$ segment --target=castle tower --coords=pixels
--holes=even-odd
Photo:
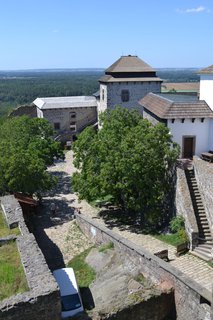
[[[146,63],[136,56],[127,55],[129,56],[122,56],[114,63],[110,67],[105,70],[105,75],[99,80],[100,86],[100,101],[98,104],[98,109],[99,113],[102,112],[108,108],[115,108],[118,104],[129,109],[133,108],[137,109],[142,112],[142,106],[137,102],[140,100],[149,92],[158,93],[161,91],[161,86],[162,80],[156,76],[156,71],[150,66]]]
[[[205,100],[206,102],[213,111],[213,65],[212,65],[199,71],[198,74],[200,74],[200,100]]]

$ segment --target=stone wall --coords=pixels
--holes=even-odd
[[[30,117],[37,117],[37,113],[36,106],[30,105],[22,105],[24,106],[20,106],[14,110],[10,113],[10,116],[14,117],[15,116],[21,116],[26,115]]]
[[[184,217],[185,221],[185,227],[190,243],[190,250],[194,249],[198,243],[198,239],[197,238],[199,234],[198,232],[198,228],[195,215],[188,186],[186,178],[184,169],[180,168],[177,168],[177,173],[176,190],[175,199],[176,215],[180,215]]]
[[[52,125],[54,128],[54,123],[60,123],[60,130],[56,130],[60,133],[62,131],[70,131],[70,124],[71,122],[76,123],[76,130],[80,132],[82,129],[91,124],[93,124],[98,121],[97,120],[97,107],[80,107],[76,108],[56,109],[55,110],[51,109],[52,110],[44,109],[43,112],[43,117],[49,121]],[[76,113],[76,117],[74,118],[70,118],[70,114],[71,112],[75,112]]]
[[[158,125],[156,124],[160,123],[160,120],[155,117],[154,117],[153,113],[151,116],[150,112],[149,114],[146,109],[144,109],[143,114],[143,118],[148,120],[153,126]]]
[[[141,113],[143,109],[142,106],[138,103],[148,92],[159,93],[161,90],[161,83],[157,81],[149,82],[144,82],[125,82],[107,83],[107,108],[114,108],[118,105],[122,105],[122,107],[130,109],[135,108],[133,109],[138,109]],[[124,90],[129,90],[129,101],[127,102],[123,102],[121,98],[121,91]]]
[[[175,301],[177,317],[178,320],[208,320],[213,319],[213,313],[211,319],[211,308],[209,305],[212,301],[212,293],[202,287],[187,277],[181,272],[170,265],[166,262],[151,254],[141,247],[138,246],[116,234],[104,227],[101,227],[92,220],[82,215],[76,215],[77,222],[84,233],[97,244],[112,241],[124,260],[126,266],[134,275],[134,270],[138,272],[138,266],[140,266],[140,272],[144,274],[144,276],[153,281],[154,283],[163,285],[164,283],[169,286],[174,288],[175,292]]]
[[[211,229],[212,235],[213,237],[213,164],[200,159],[200,158],[195,156],[193,159],[195,175],[199,188],[200,193],[203,200],[203,204],[205,208],[206,215]]]
[[[122,310],[115,313],[111,316],[104,317],[102,318],[101,316],[101,319],[113,320],[113,319],[120,320],[133,320],[137,319],[144,320],[163,320],[169,314],[171,305],[175,304],[174,303],[173,299],[174,299],[173,295],[171,294],[162,293],[160,296],[156,297],[152,297],[140,303],[134,305],[128,308],[129,307],[127,307]],[[175,315],[170,315],[172,316],[168,318],[170,319],[175,319]]]
[[[43,320],[57,320],[61,319],[61,310],[59,290],[57,284],[48,267],[41,251],[37,244],[33,234],[29,233],[28,229],[24,221],[22,210],[17,200],[12,196],[7,196],[0,198],[2,208],[9,227],[13,227],[18,226],[22,235],[18,236],[17,237],[16,241],[25,273],[26,278],[28,283],[29,291],[19,294],[13,296],[0,302],[0,319],[9,320],[32,320],[36,319]]]

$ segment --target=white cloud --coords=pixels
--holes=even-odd
[[[208,13],[211,11],[206,8],[202,6],[199,6],[195,8],[189,8],[184,10],[182,9],[177,9],[177,12],[182,13],[193,13],[208,12]]]

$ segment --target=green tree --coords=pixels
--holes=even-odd
[[[175,162],[179,154],[179,146],[172,141],[168,128],[161,124],[153,126],[136,111],[129,111],[118,106],[116,109],[103,113],[101,117],[102,129],[97,133],[91,128],[85,129],[73,145],[74,157],[74,164],[78,170],[73,176],[73,184],[74,190],[78,192],[80,197],[92,201],[111,195],[115,203],[119,205],[125,210],[131,210],[140,213],[141,220],[155,224],[159,223],[164,211],[166,200],[171,192]]]
[[[53,131],[49,123],[43,119],[24,117],[19,117],[7,119],[0,127],[0,194],[2,195],[7,193],[22,192],[30,195],[35,194],[40,195],[40,193],[52,187],[55,181],[46,170],[48,165],[52,165],[55,156],[57,158],[63,157],[63,153],[59,144],[52,139]]]

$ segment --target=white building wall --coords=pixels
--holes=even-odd
[[[181,119],[175,119],[174,123],[170,120],[169,119],[167,125],[173,137],[173,141],[177,142],[180,146],[181,148],[181,154],[182,156],[183,145],[182,147],[183,140],[183,136],[194,136],[196,137],[195,144],[195,155],[200,156],[201,153],[213,149],[209,147],[213,144],[212,138],[210,138],[210,126],[213,129],[212,119],[204,119],[204,122],[201,122],[201,119],[195,119],[194,123],[193,124],[192,119],[185,119],[184,123],[181,122]]]
[[[205,100],[211,109],[213,110],[213,75],[200,75],[200,100]]]
[[[100,102],[98,106],[98,114],[105,111],[107,108],[107,95],[108,97],[107,93],[108,95],[107,89],[107,85],[105,84],[100,84]]]
[[[209,146],[208,150],[209,150],[213,151],[213,119],[210,119],[209,130]]]
[[[36,106],[37,114],[38,119],[39,118],[43,118],[43,114],[42,110],[41,110],[37,107]]]

